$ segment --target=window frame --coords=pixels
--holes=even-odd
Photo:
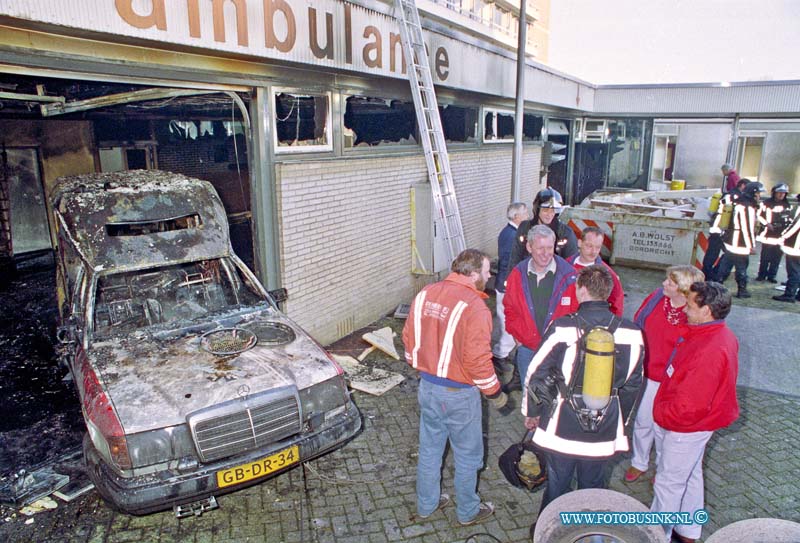
[[[283,155],[303,153],[308,153],[333,152],[334,148],[332,124],[333,120],[332,108],[333,98],[331,90],[320,91],[316,90],[304,90],[291,87],[272,87],[270,90],[270,116],[273,123],[272,137],[273,143],[273,152],[277,155]],[[323,96],[327,98],[327,105],[325,129],[326,144],[304,145],[281,145],[278,136],[278,124],[276,104],[276,98],[278,94],[288,94],[300,96],[321,97]]]
[[[513,119],[515,120],[515,111],[513,110],[488,106],[481,107],[481,142],[485,144],[505,144],[514,142],[514,135],[512,133],[510,138],[498,139],[495,134],[495,139],[486,139],[486,117],[488,113],[509,115]],[[494,131],[496,135],[497,130]]]
[[[422,147],[421,137],[416,115],[416,110],[412,98],[405,99],[404,97],[392,96],[378,92],[373,92],[367,89],[340,91],[341,109],[338,120],[341,128],[341,148],[343,154],[368,153],[375,153],[387,151],[406,151],[418,149]],[[346,146],[346,140],[345,133],[348,129],[353,130],[346,126],[344,121],[347,110],[347,100],[352,97],[370,98],[393,101],[397,100],[411,105],[414,112],[413,116],[414,128],[413,136],[415,140],[414,144],[410,143],[389,142],[382,144],[372,145]]]
[[[481,143],[482,139],[481,131],[482,127],[481,118],[481,112],[482,110],[481,105],[450,100],[438,102],[440,119],[441,121],[443,110],[447,107],[455,107],[465,109],[470,109],[475,111],[476,118],[474,138],[472,141],[458,141],[448,140],[445,131],[444,121],[442,119],[442,130],[448,148],[475,147]]]

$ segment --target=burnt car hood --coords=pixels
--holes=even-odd
[[[278,323],[292,328],[295,340],[283,345],[264,345],[259,343],[249,350],[237,355],[219,356],[205,351],[201,346],[201,333],[196,333],[161,341],[145,333],[95,342],[88,355],[102,382],[127,434],[185,423],[187,415],[197,410],[249,394],[292,385],[302,389],[334,377],[339,372],[326,354],[305,332],[285,316],[272,309],[244,315],[231,324],[230,319],[217,323],[219,328],[233,326],[253,330],[264,323],[268,326]]]

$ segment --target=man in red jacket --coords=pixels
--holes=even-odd
[[[555,234],[547,225],[535,225],[528,231],[526,248],[530,256],[517,264],[510,272],[506,284],[506,294],[504,298],[504,308],[506,319],[506,329],[519,344],[516,357],[517,368],[521,379],[525,378],[529,364],[540,345],[545,331],[551,322],[560,317],[577,311],[579,305],[576,295],[576,271],[566,260],[554,254]]]
[[[488,519],[494,512],[492,503],[482,503],[477,493],[477,474],[483,463],[483,450],[481,394],[505,415],[510,409],[492,364],[491,337],[492,315],[484,301],[488,297],[482,291],[489,277],[489,257],[476,249],[466,249],[453,261],[450,274],[442,281],[426,286],[414,299],[403,332],[406,361],[420,373],[418,396],[420,408],[419,449],[417,475],[417,514],[424,519],[451,502],[449,495],[440,493],[441,465],[448,439],[453,450],[455,469],[454,480],[457,518],[462,526],[472,525]]]
[[[731,294],[720,284],[712,282],[698,282],[691,285],[685,308],[689,326],[685,336],[679,339],[668,362],[664,377],[654,400],[653,413],[656,445],[661,451],[654,488],[654,499],[650,510],[657,512],[688,512],[695,523],[688,525],[664,525],[667,536],[683,543],[695,541],[701,534],[702,526],[693,515],[698,510],[704,509],[704,490],[702,462],[706,445],[715,430],[726,427],[738,418],[739,411],[735,388],[738,370],[738,340],[723,321],[731,308]]]
[[[603,231],[596,227],[592,226],[583,229],[580,240],[578,240],[578,244],[579,252],[565,259],[579,272],[583,268],[592,265],[600,265],[606,268],[611,274],[613,281],[613,287],[607,301],[608,301],[611,312],[620,317],[623,315],[624,305],[624,292],[619,277],[610,266],[604,262],[600,256],[605,237]]]
[[[724,193],[729,193],[736,189],[740,179],[740,177],[736,171],[728,164],[723,164],[721,167],[721,171],[723,175],[723,183]]]

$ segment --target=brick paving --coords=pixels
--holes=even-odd
[[[539,506],[541,492],[531,493],[509,486],[497,467],[497,457],[523,434],[522,417],[517,411],[504,418],[485,406],[484,427],[487,445],[486,469],[480,474],[480,497],[495,504],[497,513],[488,523],[464,528],[457,523],[453,506],[422,520],[415,519],[415,475],[418,421],[416,373],[405,364],[373,353],[366,362],[407,376],[406,381],[379,398],[357,392],[353,395],[363,415],[364,430],[343,448],[257,486],[218,498],[221,507],[200,517],[178,520],[169,511],[138,518],[113,512],[93,493],[55,510],[34,516],[32,525],[23,525],[23,517],[0,523],[0,540],[16,541],[123,542],[276,542],[355,543],[406,542],[435,543],[494,541],[486,533],[503,542],[528,542],[528,528]],[[773,517],[800,522],[800,494],[795,486],[800,479],[800,458],[795,451],[800,439],[800,398],[741,387],[738,392],[743,415],[730,427],[714,434],[705,457],[706,504],[711,518],[704,531],[704,539],[722,526],[747,518]],[[625,457],[615,461],[610,487],[649,505],[652,499],[652,471],[635,483],[623,483],[622,476],[629,463]],[[444,464],[443,491],[453,493],[452,453]],[[359,353],[361,344],[351,338],[332,345],[333,351]],[[389,325],[399,331],[402,321],[384,317],[371,328]],[[519,406],[519,392],[511,398]]]

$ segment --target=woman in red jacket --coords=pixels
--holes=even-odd
[[[662,287],[651,293],[642,304],[635,315],[634,320],[643,330],[646,350],[644,366],[646,381],[634,425],[633,440],[633,454],[630,466],[625,474],[625,481],[630,482],[635,481],[648,470],[650,453],[654,439],[653,410],[653,401],[664,376],[668,359],[677,341],[687,330],[687,319],[684,310],[690,286],[695,282],[704,280],[703,272],[692,266],[681,265],[668,267]]]

